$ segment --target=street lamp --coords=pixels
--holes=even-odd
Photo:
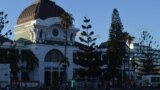
[[[128,63],[129,71],[129,80],[131,80],[131,60],[132,62],[131,54],[131,50],[134,49],[134,45],[132,41],[129,45],[129,59]]]

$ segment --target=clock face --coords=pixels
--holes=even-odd
[[[58,29],[53,29],[52,32],[53,36],[58,36],[59,32],[58,33]]]

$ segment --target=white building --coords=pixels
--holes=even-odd
[[[65,30],[61,27],[60,23],[61,21],[60,17],[63,13],[67,12],[52,1],[48,0],[38,0],[33,3],[33,4],[29,6],[20,14],[15,27],[15,34],[16,38],[15,40],[17,43],[16,48],[20,50],[25,49],[31,50],[35,55],[38,59],[39,66],[32,72],[30,74],[30,79],[33,81],[38,81],[41,83],[49,85],[55,83],[57,83],[57,79],[60,75],[61,78],[63,73],[64,75],[64,67],[59,62],[59,60],[61,60],[65,58],[65,41],[66,37]],[[73,77],[73,71],[75,66],[73,63],[73,52],[78,48],[74,46],[76,33],[80,30],[74,27],[75,26],[70,26],[68,30],[67,31],[67,40],[68,44],[66,50],[66,57],[67,57],[70,64],[66,71],[67,73],[67,80],[71,80]],[[6,47],[7,44],[3,46],[1,47]],[[19,72],[19,77],[21,77],[20,73]]]

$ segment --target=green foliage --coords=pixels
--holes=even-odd
[[[7,40],[10,40],[6,38],[7,36],[12,35],[12,31],[10,30],[6,31],[3,35],[2,32],[4,29],[5,25],[9,23],[8,19],[7,21],[7,16],[9,15],[5,14],[3,13],[5,12],[0,12],[0,45]]]
[[[90,19],[89,19],[86,17],[84,17],[84,20],[83,20],[85,24],[81,26],[83,27],[82,28],[85,30],[81,32],[81,36],[83,37],[79,37],[80,41],[83,42],[89,47],[93,48],[95,46],[95,42],[96,38],[92,38],[92,37],[94,34],[94,32],[92,31],[88,32],[90,31],[88,30],[92,28],[91,24],[88,23],[90,23]]]
[[[19,54],[19,50],[14,48],[7,48],[3,49],[5,48],[2,49],[1,47],[0,52],[0,63],[6,64],[10,64],[11,71],[12,77],[11,79],[14,80],[16,80],[18,76],[17,76],[19,71],[23,69],[21,68],[23,67],[24,70],[28,72],[27,74],[31,71],[35,69],[38,65],[38,60],[34,55],[32,52],[33,51],[27,50],[22,50],[21,55]],[[18,65],[19,61],[20,63],[21,61],[26,63],[26,66],[25,66],[19,67]]]
[[[61,20],[61,27],[66,30],[73,24],[73,21],[74,19],[70,13],[66,12],[67,13],[64,13],[60,16]]]
[[[88,68],[92,68],[102,66],[103,64],[104,63],[100,60],[101,56],[101,52],[96,52],[96,51],[92,53],[76,52],[78,53],[74,54],[74,61],[75,59],[74,63],[81,66]]]
[[[37,66],[38,68],[38,60],[31,50],[22,50],[21,53],[22,57],[20,58],[22,58],[22,62],[25,62],[26,64],[25,68],[30,71],[36,68]]]
[[[90,68],[86,70],[87,69],[78,68],[80,69],[75,69],[75,74],[78,75],[80,76],[78,77],[86,77],[86,76],[90,77],[94,77],[101,76],[101,73],[103,71],[99,68]]]
[[[18,67],[19,55],[18,50],[9,48],[4,48],[2,49],[1,47],[0,52],[0,63],[3,64],[10,64],[11,72],[12,76],[12,80],[13,79],[17,78]]]
[[[68,60],[68,58],[64,58],[66,57],[62,58],[59,62],[59,66],[60,65],[62,64],[65,69],[70,66],[70,64]]]
[[[123,53],[125,45],[125,43],[123,39],[124,36],[122,36],[126,34],[123,32],[123,26],[120,19],[119,14],[117,9],[115,9],[113,10],[112,19],[111,26],[109,32],[109,41],[107,43],[107,50],[108,48],[107,53],[107,55],[109,60],[109,64],[108,64],[110,69],[116,69],[116,68],[121,66],[122,62],[121,64],[122,61],[123,55],[124,57]]]
[[[65,47],[64,54],[65,58],[59,62],[61,63],[59,64],[63,64],[63,65],[65,69],[65,74],[66,74],[66,70],[69,65],[69,62],[67,56],[66,58],[66,54],[67,50],[66,51],[68,43],[67,42],[68,39],[67,38],[68,33],[67,28],[68,30],[70,26],[72,26],[74,18],[73,19],[72,15],[67,12],[66,12],[64,13],[60,16],[61,20],[61,25],[60,23],[61,27],[65,30]],[[66,77],[66,75],[64,75],[65,79]]]
[[[86,17],[84,17],[84,25],[82,25],[82,28],[85,30],[81,32],[81,36],[83,37],[79,37],[80,41],[84,43],[85,44],[80,44],[79,49],[81,49],[81,51],[79,51],[75,53],[74,52],[73,58],[74,56],[74,63],[78,65],[83,67],[84,68],[80,68],[76,70],[76,75],[80,76],[81,77],[91,77],[89,78],[96,77],[100,77],[101,73],[102,75],[102,71],[99,67],[103,65],[103,61],[101,59],[101,52],[95,51],[95,42],[96,38],[92,38],[92,37],[94,34],[94,32],[93,31],[89,31],[92,27],[90,23],[90,19],[89,19]]]
[[[160,57],[159,58],[160,52],[158,49],[159,45],[155,43],[157,42],[153,40],[153,36],[151,36],[149,32],[145,31],[143,31],[143,32],[140,39],[138,51],[140,55],[141,53],[141,57],[139,57],[140,60],[136,61],[140,63],[136,63],[137,67],[136,69],[140,71],[141,74],[154,74],[158,73],[158,72],[160,68],[158,68],[160,65],[159,63],[158,65],[158,60]],[[141,63],[143,64],[138,64]]]
[[[112,20],[109,32],[109,40],[121,40],[122,35],[123,31],[123,26],[120,19],[119,14],[117,9],[114,9],[113,12],[112,16]]]
[[[38,67],[39,63],[38,65],[38,60],[36,56],[35,56],[31,50],[21,50],[21,57],[20,58],[21,62],[25,63],[26,64],[21,66],[20,65],[19,70],[23,71],[22,74],[22,80],[29,80],[30,79],[29,76],[29,72],[33,70],[37,67]]]
[[[66,62],[69,62],[64,60],[68,60],[66,56],[66,49],[68,44],[67,42],[67,29],[69,29],[70,26],[72,26],[74,18],[72,17],[72,15],[69,13],[67,12],[64,13],[60,17],[61,18],[61,24],[60,24],[61,26],[65,30],[65,59],[60,61],[64,61],[64,62],[60,62],[61,63],[67,64]],[[68,65],[69,65],[69,64]]]
[[[113,11],[111,25],[109,31],[109,40],[107,42],[107,46],[106,44],[107,48],[108,64],[108,72],[109,77],[113,77],[112,78],[116,77],[116,74],[117,76],[119,72],[120,72],[118,68],[120,68],[122,64],[122,61],[125,56],[126,52],[125,53],[126,49],[125,51],[126,47],[126,46],[127,41],[130,45],[133,40],[135,38],[128,33],[123,31],[123,29],[124,29],[120,19],[119,14],[117,9],[114,9]]]

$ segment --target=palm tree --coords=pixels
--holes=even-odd
[[[61,20],[61,25],[63,29],[67,30],[73,23],[74,17],[73,19],[72,15],[67,12],[65,13],[64,13],[60,16]]]
[[[67,44],[68,46],[67,39],[67,28],[68,30],[71,25],[72,27],[73,21],[74,19],[70,13],[66,12],[64,13],[60,16],[61,22],[60,26],[61,24],[61,26],[65,31],[64,30],[65,34],[65,46],[64,57],[65,55],[64,60],[62,60],[58,63],[63,64],[65,65],[65,72],[66,74],[66,69],[69,65],[68,58],[66,56]]]
[[[23,78],[28,78],[29,80],[29,75],[28,77],[29,72],[33,70],[37,67],[38,67],[38,60],[36,56],[34,55],[32,51],[28,50],[24,50],[20,51],[22,52],[22,62],[25,62],[26,64],[25,68],[24,66],[25,69],[26,77]]]
[[[128,42],[129,45],[132,43],[135,38],[136,37],[131,36],[129,33],[125,32],[122,33],[122,39],[121,37],[122,41],[127,42]]]
[[[61,26],[65,31],[65,52],[64,53],[66,61],[67,60],[66,55],[67,39],[67,29],[71,26],[72,26],[74,18],[73,19],[72,15],[67,12],[65,13],[64,13],[60,16],[61,20]],[[68,62],[63,60],[60,62],[64,61],[62,62]]]
[[[17,80],[18,78],[17,79],[18,75],[17,77],[18,68],[17,65],[18,67],[17,63],[18,64],[19,57],[18,50],[17,49],[9,48],[0,48],[0,64],[10,64],[11,74],[11,80]]]

